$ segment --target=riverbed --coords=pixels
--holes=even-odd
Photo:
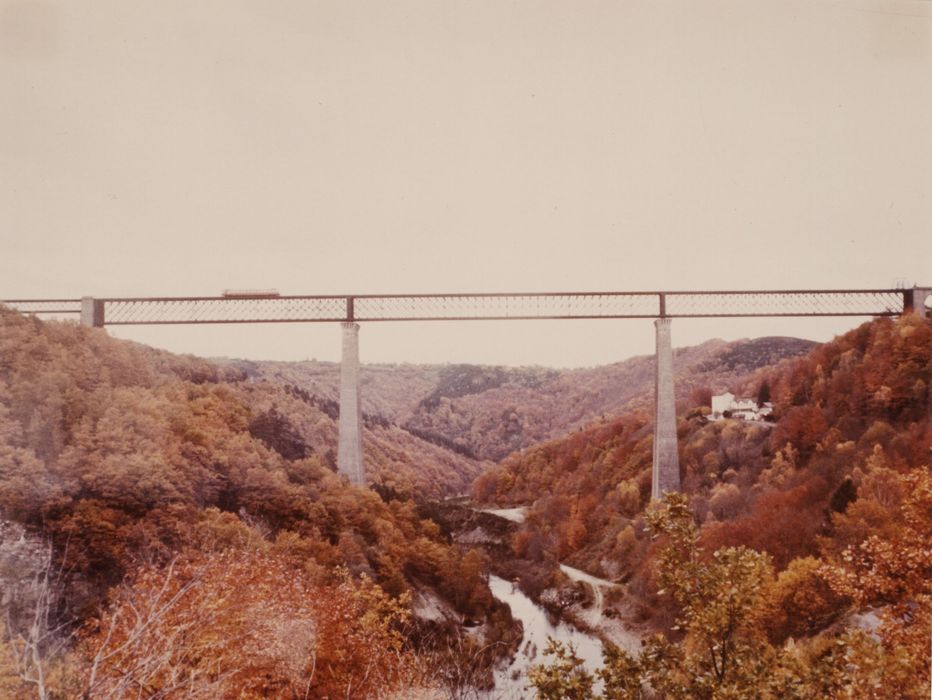
[[[527,673],[531,666],[548,662],[553,657],[545,657],[543,653],[547,645],[548,637],[573,645],[588,671],[593,672],[602,667],[602,642],[597,638],[581,631],[569,624],[561,621],[554,625],[550,620],[545,610],[536,604],[515,585],[492,574],[489,578],[489,586],[494,597],[510,606],[513,617],[523,622],[524,634],[518,652],[512,661],[499,667],[494,671],[495,689],[482,696],[487,700],[523,700],[534,696],[533,690],[526,690]]]

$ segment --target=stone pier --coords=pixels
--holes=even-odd
[[[81,302],[80,323],[85,326],[94,327],[103,327],[104,323],[104,308],[103,301],[90,297],[82,297]]]
[[[923,318],[929,318],[930,312],[926,305],[926,301],[932,294],[932,288],[915,286],[911,289],[906,291],[904,302],[904,311],[911,311]]]
[[[359,395],[359,350],[358,335],[360,326],[353,322],[343,322],[340,394],[339,435],[337,462],[338,472],[348,478],[351,483],[364,486],[366,482],[363,462],[362,443],[362,426],[361,407]]]
[[[661,499],[664,492],[675,492],[680,490],[680,481],[677,438],[671,334],[670,336],[671,318],[660,318],[655,320],[656,336],[655,411],[652,477],[652,499]]]

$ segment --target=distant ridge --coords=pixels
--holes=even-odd
[[[462,364],[448,365],[367,365],[362,368],[362,401],[364,413],[381,417],[417,437],[464,456],[497,461],[513,452],[567,433],[607,417],[650,408],[653,398],[653,356],[639,356],[617,363],[593,368],[562,370],[539,367],[518,368]],[[683,409],[695,390],[740,389],[757,370],[809,352],[817,343],[787,336],[727,341],[717,339],[675,350],[676,393]],[[297,387],[322,402],[334,402],[338,396],[339,367],[336,363],[227,361],[254,377]]]

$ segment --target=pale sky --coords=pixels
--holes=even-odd
[[[97,0],[86,2],[0,1],[0,298],[217,294],[225,288],[275,288],[286,294],[893,287],[898,281],[932,285],[932,3],[904,1],[735,0],[717,1],[472,0],[393,1]],[[609,362],[652,350],[653,330],[648,320],[553,323],[369,324],[361,332],[363,361],[474,362],[576,366]],[[263,326],[112,329],[112,334],[197,354],[286,359],[337,359],[338,326]],[[857,322],[842,321],[674,321],[674,344],[775,333],[825,339]]]

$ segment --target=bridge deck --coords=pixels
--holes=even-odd
[[[142,325],[299,322],[572,319],[778,317],[861,316],[898,315],[911,306],[911,290],[885,289],[877,290],[808,290],[534,293],[384,295],[158,297],[85,299],[96,307],[94,325]],[[55,315],[82,314],[82,299],[34,299],[0,301],[7,306],[28,314]]]

